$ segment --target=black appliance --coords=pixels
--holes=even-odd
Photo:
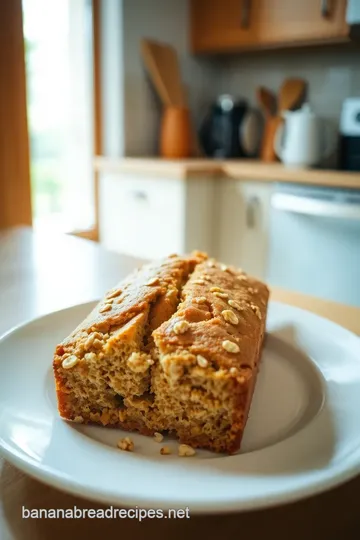
[[[217,100],[210,108],[200,128],[199,135],[200,143],[204,152],[207,156],[222,159],[228,158],[255,157],[259,151],[261,138],[263,127],[263,122],[261,114],[256,110],[249,107],[246,101],[242,100],[235,100],[231,95],[221,95]]]
[[[343,103],[340,122],[340,168],[343,170],[356,171],[360,171],[360,98],[347,98]]]
[[[359,0],[347,0],[346,17],[346,21],[349,26],[349,39],[357,43],[360,43],[360,4]]]

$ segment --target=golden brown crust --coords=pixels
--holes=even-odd
[[[210,442],[208,436],[206,446],[216,451],[227,451],[231,453],[239,448],[245,427],[256,381],[266,320],[266,314],[269,291],[265,284],[232,267],[228,267],[211,260],[199,264],[182,290],[183,301],[170,319],[162,324],[153,334],[154,340],[159,352],[160,361],[170,380],[172,376],[180,377],[179,392],[181,388],[181,379],[184,373],[195,383],[199,370],[198,365],[205,366],[202,371],[206,387],[213,385],[218,388],[217,397],[225,404],[230,416],[230,424],[227,430],[226,438],[216,437]],[[182,433],[180,424],[178,430],[181,441],[196,446],[204,446],[204,434],[192,435],[186,432]],[[186,330],[179,333],[175,331],[179,326]],[[215,400],[210,412],[217,407]],[[232,386],[227,385],[232,380]]]
[[[224,369],[228,370],[233,367],[239,371],[239,375],[246,376],[249,369],[253,367],[256,360],[254,352],[260,331],[264,326],[269,291],[265,284],[231,267],[222,270],[220,264],[212,261],[200,263],[182,290],[183,301],[171,318],[158,328],[154,333],[154,339],[161,354],[170,354],[181,349],[187,350],[191,353],[204,356],[215,369]],[[183,319],[190,324],[189,330],[181,335],[174,333],[174,326]],[[230,341],[238,345],[239,349],[237,353],[228,352],[223,346],[224,341]],[[224,317],[224,312],[232,312],[237,320],[235,324],[227,321]],[[199,283],[203,279],[204,284]]]
[[[199,252],[187,257],[177,256],[154,262],[144,266],[134,272],[107,293],[88,316],[58,347],[58,355],[62,355],[62,349],[69,350],[76,344],[84,340],[85,334],[96,331],[106,334],[113,328],[122,326],[136,315],[147,310],[151,304],[159,299],[168,297],[168,302],[176,308],[177,301],[171,303],[171,296],[176,294],[183,281],[197,264],[205,258],[204,254]],[[168,306],[164,305],[165,313],[162,320],[169,316]],[[109,310],[103,311],[106,305],[110,306]],[[156,316],[161,319],[161,313]]]
[[[174,256],[148,264],[137,270],[108,292],[83,322],[66,338],[56,348],[53,363],[59,411],[62,417],[70,419],[75,395],[69,389],[77,383],[71,377],[75,378],[77,373],[81,374],[83,388],[76,389],[84,394],[86,390],[86,379],[91,377],[94,382],[94,371],[97,363],[100,369],[107,357],[111,357],[122,347],[132,344],[134,349],[138,342],[143,340],[145,332],[150,336],[152,330],[170,316],[176,309],[179,299],[179,290],[196,264],[203,260],[206,256],[199,251],[189,256]],[[119,393],[119,388],[108,381],[108,391],[103,380],[101,391],[109,405],[114,405],[115,396]],[[150,383],[150,375],[149,371],[142,376],[140,374],[136,384],[131,386],[129,392],[142,393]],[[68,373],[63,367],[63,362],[73,357],[77,360],[76,366]],[[123,366],[123,373],[126,368],[129,373],[128,366]],[[121,393],[126,385],[120,388]],[[114,378],[110,374],[108,379]]]
[[[238,449],[244,430],[255,385],[264,333],[269,292],[266,285],[234,268],[225,266],[207,258],[202,252],[183,257],[172,256],[162,261],[150,264],[135,272],[109,292],[77,329],[57,347],[54,359],[54,368],[59,410],[62,417],[71,420],[113,426],[148,434],[165,430],[175,432],[181,442],[218,451],[234,452]],[[74,358],[74,367],[65,369],[63,362],[72,364]]]

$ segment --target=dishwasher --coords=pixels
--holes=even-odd
[[[269,284],[330,300],[360,307],[360,190],[351,190],[339,188],[327,188],[291,184],[276,184],[271,199],[270,224],[270,239],[267,278]]]

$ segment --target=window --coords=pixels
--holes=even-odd
[[[90,229],[94,226],[95,214],[92,159],[93,153],[93,104],[92,12],[90,0],[23,0],[24,32],[26,56],[28,119],[30,141],[33,218],[34,226],[65,232],[70,232]]]

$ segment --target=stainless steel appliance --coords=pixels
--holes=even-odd
[[[282,184],[275,187],[271,200],[270,250],[267,278],[270,284],[297,291],[307,294],[360,307],[360,190],[349,190]]]

